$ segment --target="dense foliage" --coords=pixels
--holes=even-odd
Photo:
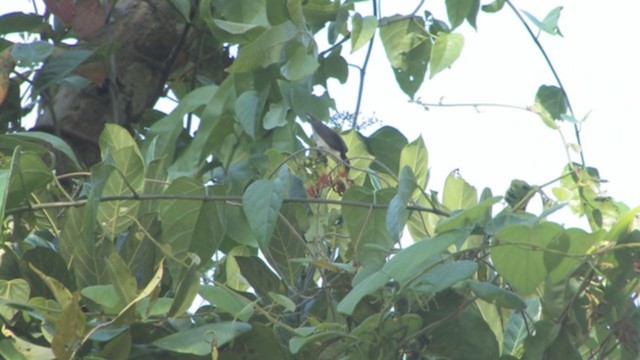
[[[0,277],[1,357],[9,359],[123,359],[127,358],[298,359],[635,359],[639,357],[640,323],[637,302],[640,229],[635,210],[602,194],[598,171],[577,160],[558,170],[559,178],[537,187],[516,179],[503,197],[487,189],[479,191],[454,171],[447,178],[443,189],[430,189],[428,153],[422,138],[409,139],[389,125],[365,136],[358,131],[365,120],[349,115],[342,135],[348,148],[349,164],[316,147],[301,126],[308,114],[326,121],[336,110],[326,81],[347,81],[349,53],[365,51],[364,76],[372,41],[381,41],[400,90],[412,99],[424,81],[451,66],[461,53],[465,40],[455,29],[465,22],[475,27],[477,17],[510,10],[538,41],[535,32],[558,36],[559,7],[541,21],[504,0],[482,5],[479,0],[445,0],[448,19],[437,19],[419,3],[413,14],[381,15],[377,1],[283,0],[191,0],[149,1],[47,0],[46,12],[0,15],[0,209]],[[530,108],[551,128],[574,123],[579,144],[579,123],[560,84],[541,84]],[[590,229],[566,228],[546,218],[564,205],[588,220]],[[176,97],[179,105],[168,115],[152,109],[157,98]],[[541,213],[526,212],[528,203],[542,199]],[[328,37],[328,48],[318,48],[319,37]],[[27,132],[25,123],[36,116],[36,126]]]

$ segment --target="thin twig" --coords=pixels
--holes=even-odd
[[[375,37],[372,37],[370,40],[363,64],[360,70],[360,80],[356,105],[355,111],[352,124],[352,129],[357,129],[357,121],[359,114],[361,106],[363,93],[364,89],[364,82],[366,73],[366,69],[368,65],[370,58]],[[373,16],[378,16],[378,13],[376,0],[372,0],[373,8]]]

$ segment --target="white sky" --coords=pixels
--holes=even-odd
[[[541,40],[565,86],[578,119],[592,111],[581,132],[587,165],[598,168],[602,177],[610,181],[605,187],[610,195],[632,207],[640,205],[640,165],[637,160],[640,129],[640,71],[636,69],[640,63],[640,43],[637,39],[636,15],[640,10],[640,3],[620,0],[607,1],[515,0],[516,5],[541,19],[558,4],[564,6],[559,24],[564,37],[553,37],[542,33]],[[431,188],[439,191],[448,173],[457,167],[465,179],[480,190],[487,185],[497,195],[502,195],[513,178],[523,179],[531,184],[541,184],[558,177],[567,161],[566,154],[558,134],[544,125],[537,116],[522,111],[482,107],[479,114],[474,108],[431,108],[430,112],[410,103],[396,84],[381,44],[377,42],[370,61],[361,112],[366,116],[374,114],[385,124],[398,127],[411,141],[421,132],[428,147],[431,173]],[[506,7],[497,14],[479,13],[477,33],[466,22],[457,31],[465,35],[465,46],[461,56],[451,69],[441,72],[432,80],[426,80],[416,96],[427,102],[462,103],[498,103],[522,106],[531,105],[538,86],[543,84],[556,85],[542,56],[512,12]],[[350,67],[350,82],[345,86],[333,82],[331,92],[341,111],[354,111],[358,73]],[[382,1],[382,16],[410,13],[420,1]],[[31,0],[0,0],[0,15],[20,9],[32,11]],[[428,1],[429,10],[440,19],[447,20],[442,1]],[[366,46],[348,61],[361,65]],[[572,127],[566,127],[563,131],[568,142],[575,142]],[[370,12],[370,2],[358,3],[358,10],[364,13]],[[577,224],[563,215],[555,221]]]

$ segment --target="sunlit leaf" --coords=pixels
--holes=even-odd
[[[460,34],[449,34],[440,32],[435,42],[431,51],[431,59],[430,63],[431,65],[430,78],[433,78],[436,74],[449,67],[457,60],[461,53],[464,43],[464,37]]]

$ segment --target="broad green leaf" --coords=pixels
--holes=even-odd
[[[245,257],[241,256],[235,257],[242,274],[256,291],[257,295],[264,299],[269,299],[269,292],[276,292],[286,294],[286,286],[278,276],[265,264],[263,260],[256,256]]]
[[[503,7],[505,3],[505,0],[494,0],[492,3],[484,5],[481,6],[482,11],[489,13],[494,13],[500,11]]]
[[[562,35],[558,27],[558,23],[561,12],[563,8],[562,6],[558,6],[550,11],[545,17],[542,21],[538,20],[535,16],[526,11],[523,12],[531,22],[541,30],[546,32],[552,35]]]
[[[44,143],[67,156],[71,160],[73,165],[80,169],[81,167],[79,163],[75,154],[71,148],[65,141],[58,137],[54,135],[42,132],[32,131],[22,132],[12,133],[11,136],[20,139],[24,139],[31,142],[38,143]]]
[[[462,24],[462,23],[473,9],[474,0],[445,0],[447,11],[448,18],[452,29],[453,30]]]
[[[68,289],[61,283],[58,280],[47,275],[43,272],[32,265],[28,266],[46,285],[53,295],[58,304],[64,309],[72,303],[73,296],[70,290]]]
[[[472,307],[468,307],[466,310],[458,314],[434,329],[429,338],[432,351],[431,355],[452,359],[462,359],[469,358],[470,354],[474,360],[494,360],[500,358],[499,347],[494,334],[489,326],[478,311]]]
[[[44,163],[39,155],[29,152],[23,151],[13,157],[14,162],[13,166],[12,174],[9,185],[9,191],[7,195],[7,205],[16,206],[29,200],[32,193],[44,188],[53,178],[53,171]]]
[[[251,90],[243,93],[238,97],[235,108],[238,121],[246,134],[255,140],[256,132],[256,124],[258,116],[261,114],[261,100],[259,94],[255,91]]]
[[[443,193],[443,205],[451,210],[468,209],[477,205],[478,201],[477,190],[463,179],[457,171],[457,169],[449,174],[445,182]]]
[[[35,14],[28,14],[21,12],[12,12],[0,16],[0,34],[6,34],[22,32],[31,32],[36,30],[43,25],[43,16]]]
[[[23,279],[4,280],[0,278],[0,300],[21,303],[27,303],[30,295],[30,288],[28,283]],[[0,305],[0,314],[4,319],[11,320],[18,310],[16,310],[6,305]]]
[[[428,40],[423,42],[406,53],[405,59],[406,65],[404,68],[393,68],[394,74],[397,82],[403,92],[413,99],[416,92],[418,91],[424,80],[430,58],[432,46],[432,42]]]
[[[106,313],[109,313],[113,311],[118,311],[124,307],[127,303],[123,303],[114,285],[110,284],[111,285],[97,285],[85,287],[81,291],[82,296],[86,297],[97,304],[101,305]]]
[[[440,32],[435,42],[431,51],[431,58],[430,62],[431,66],[430,74],[430,78],[433,78],[436,74],[449,67],[455,62],[460,55],[464,44],[464,37],[460,34],[451,34]]]
[[[244,72],[266,67],[269,65],[280,62],[284,59],[284,51],[286,44],[296,36],[297,32],[297,28],[292,22],[288,21],[268,29],[255,40],[251,43],[241,47],[237,57],[228,69],[229,72],[234,73]]]
[[[375,266],[381,265],[394,243],[394,239],[387,231],[385,222],[386,218],[386,213],[385,209],[377,209],[362,207],[350,207],[343,204],[342,212],[346,226],[349,231],[351,242],[355,252],[354,256],[356,261],[364,267]],[[365,188],[357,186],[353,186],[344,193],[343,199],[348,202],[353,202],[377,204],[388,204],[393,195],[393,189],[388,189],[375,192]]]
[[[373,36],[378,25],[378,19],[374,16],[370,16],[362,17],[358,12],[352,18],[351,46],[351,53],[355,52],[370,41]]]
[[[217,27],[231,34],[238,35],[243,34],[251,30],[260,27],[255,24],[250,24],[238,23],[230,21],[227,21],[219,19],[214,19],[213,22]]]
[[[283,103],[271,103],[267,112],[264,117],[263,126],[265,130],[269,130],[287,125],[286,113],[288,109]]]
[[[265,0],[236,0],[225,2],[217,9],[223,14],[225,19],[236,22],[248,24],[255,24],[263,26],[269,25],[266,16],[267,8]]]
[[[123,321],[134,307],[143,300],[151,296],[155,293],[157,293],[158,287],[159,286],[163,276],[164,266],[164,262],[162,259],[157,265],[157,269],[154,275],[151,279],[134,300],[127,304],[124,309],[122,309],[118,315],[112,322],[117,323]]]
[[[392,67],[405,70],[407,69],[407,53],[418,46],[423,42],[428,41],[428,36],[424,28],[424,22],[420,17],[403,18],[398,15],[382,19],[380,25],[380,37],[385,49],[387,56]]]
[[[49,86],[61,81],[66,77],[93,54],[93,51],[87,50],[67,50],[56,56],[52,56],[38,73],[34,81],[34,88],[37,92],[43,90]]]
[[[558,335],[561,329],[561,325],[549,320],[542,320],[534,323],[535,332],[527,337],[524,342],[524,347],[525,351],[523,359],[543,359],[549,355],[547,352],[547,348],[552,344]]]
[[[197,88],[182,98],[177,107],[168,115],[154,123],[151,127],[148,133],[150,138],[156,138],[155,149],[152,158],[146,160],[149,162],[152,160],[165,158],[170,164],[174,159],[174,155],[176,151],[176,145],[179,136],[183,129],[183,119],[185,115],[205,105],[210,104],[217,94],[218,90],[218,86],[214,85],[210,85]],[[205,128],[210,122],[204,122],[197,133],[199,134],[203,131],[209,133]],[[189,147],[194,147],[193,142]]]
[[[483,226],[490,218],[492,206],[500,201],[502,197],[493,197],[483,201],[479,204],[457,213],[449,217],[444,219],[438,223],[435,229],[437,233],[440,233],[471,226],[469,227]]]
[[[475,304],[482,317],[487,324],[490,328],[494,335],[498,343],[499,349],[502,354],[502,350],[504,338],[504,331],[503,329],[505,320],[502,309],[495,305],[491,303],[486,302],[481,299],[476,299]],[[508,360],[501,357],[500,360]]]
[[[170,0],[170,2],[178,11],[186,22],[188,23],[190,22],[191,12],[191,1],[189,0]]]
[[[441,218],[442,217],[430,212],[422,211],[412,211],[407,224],[408,229],[414,241],[418,241],[430,237],[435,231],[436,225]],[[433,208],[432,204],[421,194],[414,199],[415,205],[425,208]],[[433,201],[436,205],[437,202]]]
[[[4,210],[7,203],[7,198],[9,194],[9,186],[11,178],[11,172],[13,171],[14,161],[15,156],[20,153],[20,149],[18,148],[13,151],[13,156],[9,158],[4,156],[0,153],[0,222],[4,221]]]
[[[541,85],[536,94],[535,101],[532,110],[538,114],[546,125],[553,129],[557,129],[558,127],[554,120],[560,120],[562,116],[567,110],[567,101],[564,92],[560,88],[553,86]]]
[[[249,320],[253,314],[253,304],[249,300],[237,293],[224,287],[205,285],[201,287],[200,292],[201,296],[215,306],[217,311],[221,311],[229,314],[235,318],[245,322]]]
[[[259,243],[261,248],[266,249],[269,244],[275,228],[284,196],[284,187],[280,179],[270,180],[261,179],[254,182],[247,188],[243,195],[243,210],[247,217],[249,224]]]
[[[318,68],[319,64],[315,56],[308,54],[304,46],[300,45],[297,45],[290,56],[289,56],[287,61],[280,69],[281,74],[287,79],[291,81],[297,81],[313,74],[316,69]]]
[[[555,239],[564,234],[564,229],[555,223],[548,222],[532,226],[514,225],[503,228],[495,235],[493,248],[491,252],[494,265],[502,277],[522,295],[530,295],[548,274],[551,269],[546,268],[544,258],[546,249]]]
[[[305,257],[304,222],[303,216],[308,211],[303,204],[284,204],[281,208],[281,215],[278,219],[271,239],[266,249],[263,249],[271,266],[281,275],[282,280],[291,286],[295,286],[304,268],[303,264],[290,260]]]
[[[187,330],[183,330],[174,334],[161,338],[153,342],[154,345],[160,348],[174,352],[203,356],[212,354],[212,347],[219,347],[224,345],[241,335],[251,330],[251,325],[241,322],[219,322],[201,326]]]
[[[34,41],[34,42],[23,44],[15,44],[11,50],[11,55],[18,65],[24,67],[34,67],[43,61],[53,53],[54,45],[48,42],[42,41]]]
[[[75,293],[72,300],[67,306],[63,307],[63,311],[60,317],[55,324],[55,333],[51,341],[51,348],[58,359],[70,359],[75,349],[80,346],[81,342],[85,335],[87,326],[84,314],[79,304],[79,294]]]
[[[461,261],[447,262],[435,266],[425,274],[417,278],[411,285],[412,290],[427,296],[448,289],[462,281],[471,277],[478,271],[478,266],[476,262],[467,260],[459,260]],[[407,279],[416,274],[406,274]]]
[[[102,191],[102,196],[115,196],[124,195],[133,196],[141,193],[144,185],[144,161],[135,141],[127,130],[117,125],[107,124],[100,138],[101,155],[104,161],[112,163],[116,170],[110,173]],[[134,200],[119,200],[117,201],[101,202],[98,208],[98,215],[97,219],[99,223],[109,236],[113,239],[133,223],[131,216],[136,216],[140,201]]]
[[[287,310],[293,313],[296,309],[296,305],[292,300],[285,296],[277,293],[271,292],[269,294],[272,300],[276,303],[282,306]]]
[[[314,83],[322,84],[326,88],[328,78],[336,78],[342,85],[346,82],[348,78],[349,71],[347,62],[341,54],[342,46],[338,46],[325,57],[319,57],[320,67],[315,71],[313,79]]]
[[[197,269],[197,264],[193,263],[184,274],[179,283],[175,291],[174,299],[167,316],[174,318],[183,315],[191,306],[200,289],[200,278]]]
[[[605,236],[605,231],[600,231],[590,234],[581,229],[572,228],[566,230],[566,236],[561,236],[554,239],[548,246],[550,249],[566,253],[566,255],[548,252],[545,253],[545,264],[550,272],[549,277],[552,282],[559,282],[566,279],[572,272],[587,260],[586,257],[591,249],[597,245],[599,239]],[[551,264],[554,267],[550,268]]]
[[[366,144],[361,135],[356,131],[352,130],[342,135],[342,136],[348,148],[347,157],[350,158],[351,165],[355,168],[360,169],[368,169],[372,162],[372,156],[368,153]],[[349,177],[355,185],[360,185],[364,184],[367,174],[362,171],[353,171],[349,173]]]
[[[97,352],[95,356],[101,359],[128,359],[131,351],[132,345],[132,336],[130,331],[124,331],[115,337],[104,346],[100,352]],[[87,356],[85,359],[89,360]]]
[[[400,174],[400,162],[401,152],[408,142],[406,137],[397,129],[390,126],[383,126],[368,137],[366,139],[367,149],[369,153],[375,157],[376,161],[371,164],[371,169],[379,173],[384,177],[389,170],[394,175]],[[411,157],[407,154],[407,161]],[[413,172],[416,169],[412,168]]]
[[[173,256],[183,260],[189,252],[196,253],[204,262],[213,254],[222,240],[223,230],[214,228],[218,225],[218,210],[215,203],[190,200],[170,199],[162,201],[159,205],[159,215],[161,220],[162,236],[162,242],[169,245]],[[164,195],[188,195],[196,197],[205,197],[205,189],[200,183],[190,178],[182,177],[177,179],[164,191]],[[186,269],[182,265],[169,260],[168,265],[171,270],[171,275],[177,285]]]
[[[450,246],[465,239],[469,233],[467,229],[460,229],[450,232],[439,234],[429,239],[419,241],[400,251],[396,254],[383,266],[382,271],[388,274],[393,278],[400,281],[404,281],[416,275],[419,271],[423,271],[428,264],[433,261],[433,257],[441,254]]]
[[[346,315],[351,315],[361,299],[368,295],[373,293],[381,288],[391,280],[391,276],[383,271],[378,271],[361,281],[339,302],[337,307],[337,311]]]
[[[418,187],[422,189],[426,188],[428,180],[428,152],[422,137],[418,137],[413,141],[403,147],[400,155],[399,170],[401,170],[406,166],[412,169],[415,176]],[[417,196],[419,192],[418,188],[415,193]],[[399,172],[397,176],[401,176]]]
[[[467,283],[470,289],[480,298],[490,303],[494,303],[498,306],[509,309],[520,310],[524,310],[526,307],[526,303],[516,294],[510,291],[486,282],[480,282],[476,280],[469,280]]]
[[[127,304],[133,300],[137,295],[137,283],[135,278],[131,274],[127,265],[119,255],[115,252],[112,252],[106,262],[107,269],[111,281],[122,304]]]
[[[389,204],[386,219],[386,229],[396,242],[400,239],[400,235],[404,228],[410,214],[407,206],[413,192],[417,185],[416,179],[410,167],[406,166],[401,171],[398,187],[398,191]]]
[[[473,2],[471,6],[471,8],[466,18],[467,22],[475,29],[477,30],[477,16],[480,9],[480,0],[472,0]]]
[[[529,332],[528,323],[530,318],[533,322],[540,320],[541,310],[540,301],[536,298],[525,301],[527,305],[526,314],[522,312],[512,312],[504,328],[503,353],[508,354],[515,355],[519,353]],[[525,315],[528,317],[525,319]]]
[[[392,279],[396,279],[400,281],[407,281],[425,269],[426,265],[433,261],[434,257],[439,255],[451,245],[465,238],[469,233],[465,231],[455,231],[439,235],[433,238],[420,241],[400,251],[394,256],[378,271],[367,277],[356,285],[340,302],[337,307],[338,311],[344,314],[350,315],[363,297],[378,290]]]

